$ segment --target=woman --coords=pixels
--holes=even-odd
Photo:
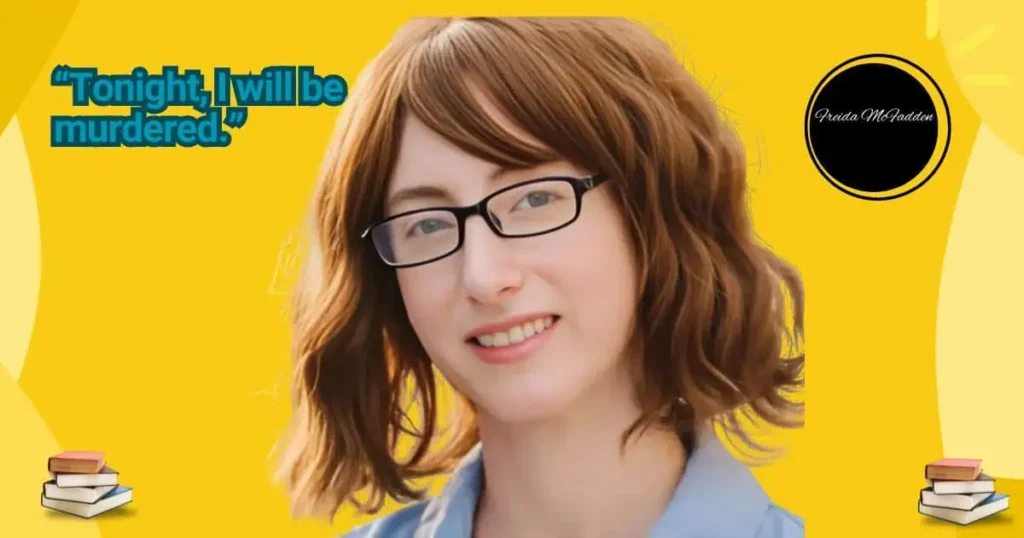
[[[699,84],[680,66],[672,51],[642,26],[616,19],[420,19],[407,24],[359,78],[344,111],[314,199],[313,249],[295,302],[295,426],[281,467],[297,512],[331,517],[348,500],[369,514],[381,510],[385,496],[413,504],[347,534],[351,537],[497,538],[687,536],[760,537],[803,536],[803,521],[771,502],[747,468],[731,456],[714,433],[717,424],[751,444],[738,423],[743,415],[783,426],[800,426],[802,406],[784,397],[802,386],[803,352],[786,355],[786,344],[802,339],[803,289],[796,271],[756,242],[746,207],[744,150]],[[462,410],[443,437],[438,423],[441,379],[453,386]],[[409,481],[454,470],[442,493],[431,499]],[[370,499],[358,503],[353,494],[366,489]],[[787,304],[794,317],[787,333]]]

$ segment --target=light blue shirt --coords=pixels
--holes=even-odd
[[[790,513],[770,500],[748,468],[732,456],[714,434],[705,432],[698,436],[697,444],[687,461],[683,475],[669,504],[647,538],[792,538],[805,536],[803,519]],[[475,509],[482,485],[482,445],[478,444],[462,460],[438,497],[417,502],[372,522],[354,529],[339,538],[471,538]]]

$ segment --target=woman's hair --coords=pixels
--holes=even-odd
[[[669,424],[683,437],[706,425],[724,425],[755,446],[741,422],[758,419],[786,428],[802,425],[803,403],[785,398],[803,387],[803,286],[797,271],[756,241],[748,211],[744,147],[700,84],[682,67],[671,48],[643,25],[614,18],[423,19],[408,22],[360,75],[344,107],[315,192],[311,218],[311,249],[293,301],[294,417],[279,471],[292,496],[293,512],[331,518],[347,500],[366,513],[377,513],[388,496],[402,503],[423,498],[425,491],[412,486],[412,480],[447,472],[478,440],[472,403],[462,399],[462,412],[445,442],[437,444],[440,377],[408,321],[394,271],[383,264],[360,233],[381,216],[405,116],[412,115],[468,153],[504,167],[523,169],[560,158],[609,176],[611,191],[628,225],[639,270],[634,335],[630,343],[642,416],[624,435],[622,440],[652,424]],[[478,90],[540,145],[506,132],[481,106]],[[356,500],[359,491],[368,491],[368,501]],[[409,455],[399,458],[401,439]]]

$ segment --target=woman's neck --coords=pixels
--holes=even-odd
[[[477,509],[473,538],[501,538],[510,537],[555,538],[645,536],[655,524],[671,499],[679,482],[686,460],[684,445],[673,430],[652,426],[641,435],[632,437],[624,452],[620,452],[620,436],[639,414],[625,390],[594,387],[564,414],[539,423],[500,423],[482,414],[479,418],[481,438],[483,443],[484,487]]]

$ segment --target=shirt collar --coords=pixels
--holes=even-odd
[[[711,429],[705,429],[697,435],[696,446],[687,461],[682,477],[668,506],[650,534],[650,538],[724,536],[740,538],[753,537],[762,523],[764,515],[771,503],[756,478],[744,464],[733,457]]]
[[[477,443],[463,458],[444,487],[440,495],[428,502],[413,538],[471,538],[476,506],[482,488],[483,480],[482,443]]]
[[[689,456],[682,476],[671,500],[650,534],[649,538],[681,538],[710,536],[753,537],[771,502],[754,476],[746,466],[731,455],[712,430],[704,429],[696,437],[696,446]],[[482,444],[478,443],[461,461],[439,496],[429,501],[421,517],[414,538],[471,538],[474,514],[483,483]]]

